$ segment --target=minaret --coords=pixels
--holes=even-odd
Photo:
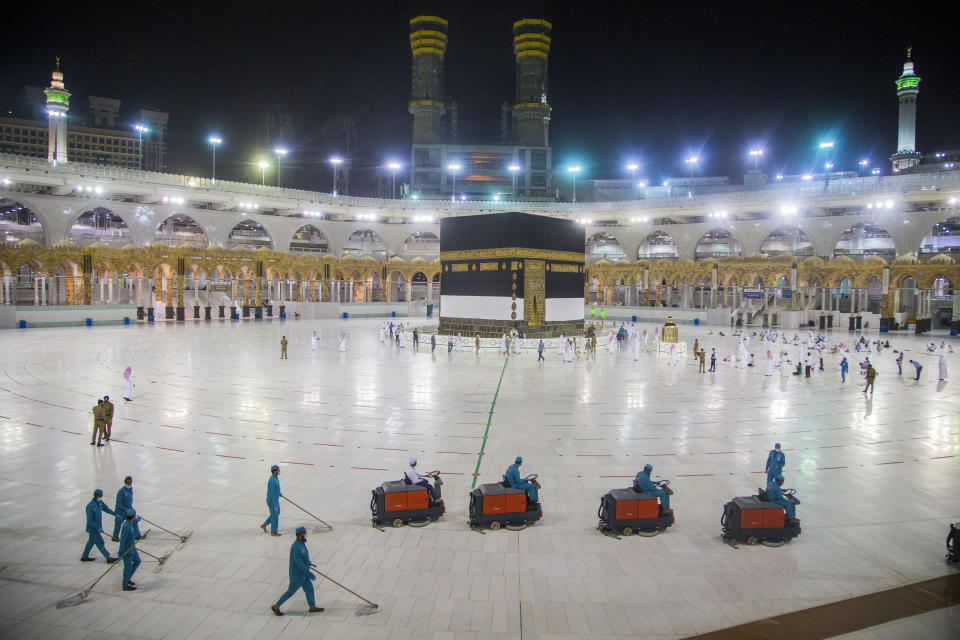
[[[896,152],[889,158],[892,163],[893,170],[898,171],[918,165],[922,156],[917,152],[915,139],[916,125],[916,104],[921,78],[915,74],[913,61],[911,59],[912,48],[907,48],[907,60],[903,66],[903,73],[896,81],[899,110],[898,142]]]
[[[516,100],[513,110],[515,121],[514,136],[517,145],[549,146],[548,129],[551,111],[547,99],[547,76],[552,24],[542,19],[522,19],[513,24],[513,47],[516,60]]]
[[[54,164],[68,161],[67,150],[67,115],[69,111],[69,100],[71,93],[64,88],[63,74],[60,70],[60,58],[56,57],[56,68],[52,73],[51,87],[44,89],[47,98],[46,107],[49,122],[48,139],[48,160]]]
[[[410,44],[413,58],[412,65],[412,90],[409,111],[414,116],[412,144],[439,144],[441,140],[441,119],[446,111],[443,93],[443,65],[447,42],[447,20],[434,16],[419,16],[410,20]]]

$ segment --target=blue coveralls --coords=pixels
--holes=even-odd
[[[841,364],[841,373],[842,381],[845,382],[845,378],[847,374],[849,367],[848,361],[844,360]]]
[[[314,589],[311,582],[316,579],[308,567],[312,566],[305,543],[298,540],[291,545],[289,560],[289,586],[286,592],[277,600],[276,607],[280,606],[290,598],[297,590],[302,588],[305,594],[308,605],[313,608],[315,604]]]
[[[108,514],[115,515],[115,512],[100,500],[92,499],[87,505],[85,510],[86,514],[86,531],[88,534],[88,539],[84,548],[82,557],[86,558],[91,550],[95,546],[101,552],[104,557],[109,559],[110,556],[105,547],[104,541],[101,535],[102,531],[102,511],[105,510]]]
[[[122,525],[125,521],[125,515],[128,509],[133,508],[132,487],[124,484],[117,493],[114,510],[115,522],[112,537],[115,538],[119,537]],[[139,538],[139,530],[137,533]]]
[[[785,464],[785,454],[781,451],[774,449],[769,453],[766,465],[767,479],[768,483],[772,481],[777,477],[782,475],[782,470]]]
[[[645,472],[641,471],[637,475],[635,479],[634,486],[642,493],[657,496],[664,508],[669,508],[669,496],[657,486]]]
[[[130,580],[142,561],[135,546],[138,531],[135,522],[130,522],[125,519],[120,531],[120,541],[118,553],[122,558],[123,562],[123,570],[122,587],[127,588]]]
[[[278,529],[278,522],[280,510],[279,498],[283,495],[280,490],[279,480],[276,475],[271,474],[268,484],[266,501],[270,514],[268,518],[264,521],[263,526],[270,525],[271,533],[277,533]]]
[[[512,488],[524,490],[531,502],[537,502],[537,488],[530,482],[521,478],[518,466],[515,462],[508,469],[505,475],[508,483]]]
[[[781,505],[785,509],[787,518],[795,518],[795,505],[783,496],[780,486],[774,479],[768,482],[766,490],[767,497],[769,502]]]

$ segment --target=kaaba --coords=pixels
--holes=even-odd
[[[469,216],[442,218],[440,229],[441,288],[439,333],[447,335],[498,337],[515,329],[528,338],[553,337],[560,335],[580,335],[584,325],[584,235],[582,227],[575,222],[530,214],[510,212]]]

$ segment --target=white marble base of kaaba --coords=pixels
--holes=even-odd
[[[657,341],[657,352],[661,354],[669,354],[672,346],[676,345],[678,355],[685,355],[687,351],[687,347],[685,342],[679,341],[675,343],[669,342]]]

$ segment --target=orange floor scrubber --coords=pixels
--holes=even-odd
[[[431,502],[427,488],[421,485],[414,485],[405,477],[398,481],[388,481],[373,490],[370,506],[373,526],[378,528],[388,521],[394,527],[400,527],[406,524],[413,526],[423,526],[445,514],[445,506],[441,496],[441,487],[443,483],[439,471],[432,471],[424,475],[432,479],[437,500]]]

